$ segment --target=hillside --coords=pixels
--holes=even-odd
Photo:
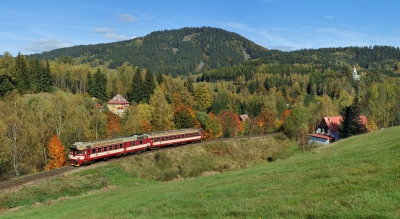
[[[85,174],[95,174],[97,180],[112,179],[113,185],[103,190],[76,198],[65,197],[55,202],[30,208],[20,212],[2,215],[5,218],[47,218],[52,217],[65,218],[71,215],[83,215],[88,218],[116,218],[120,217],[129,218],[288,218],[399,218],[400,189],[399,172],[400,165],[399,126],[342,140],[329,146],[321,147],[309,152],[297,154],[274,162],[236,171],[201,177],[196,179],[164,183],[152,181],[140,180],[129,174],[129,163],[125,162],[122,169],[104,168],[99,172],[90,171]],[[82,178],[83,172],[78,177]]]
[[[77,58],[83,63],[90,63],[94,66],[108,63],[110,68],[115,68],[122,65],[125,62],[129,62],[134,65],[146,68],[150,68],[155,72],[174,75],[187,75],[196,71],[228,66],[235,65],[246,60],[262,57],[266,55],[267,49],[262,47],[235,33],[216,28],[206,27],[199,28],[185,28],[174,30],[155,31],[145,36],[129,40],[111,43],[92,45],[82,45],[58,49],[31,56],[41,59],[53,59],[67,56]]]

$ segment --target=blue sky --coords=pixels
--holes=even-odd
[[[220,28],[237,33],[260,45],[270,49],[280,49],[285,51],[309,48],[384,45],[400,47],[400,0],[394,0],[216,0],[177,0],[173,1],[149,0],[142,1],[128,0],[124,1],[120,0],[107,1],[103,0],[70,0],[66,1],[46,0],[0,0],[0,55],[7,51],[16,56],[19,51],[23,54],[31,54],[69,46],[106,43],[144,36],[154,31],[176,29],[184,27],[198,27],[207,26]]]

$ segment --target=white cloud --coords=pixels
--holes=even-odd
[[[94,33],[101,34],[111,33],[115,31],[111,28],[98,28],[94,30],[96,32]]]
[[[290,51],[294,49],[294,47],[282,45],[277,45],[277,46],[270,48],[273,49],[284,51]]]
[[[133,36],[131,37],[127,37],[126,35],[120,35],[116,34],[114,29],[110,28],[98,28],[93,31],[97,34],[100,34],[104,36],[104,38],[109,39],[115,41],[119,41],[131,39],[136,37]]]
[[[40,38],[42,39],[40,39],[33,41],[31,45],[25,48],[27,50],[31,51],[35,53],[40,53],[46,51],[52,50],[65,47],[69,47],[70,45],[67,43],[61,40],[52,38],[54,39]]]
[[[138,20],[136,17],[130,14],[119,14],[121,15],[117,15],[121,18],[122,21],[127,22],[137,22]]]
[[[333,19],[333,16],[329,15],[328,15],[323,18],[327,19]]]
[[[109,39],[119,41],[130,39],[131,38],[124,35],[118,35],[114,33],[107,33],[103,36],[107,39]]]

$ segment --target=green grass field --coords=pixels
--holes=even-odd
[[[400,126],[350,138],[328,146],[323,146],[306,153],[298,153],[286,158],[238,170],[183,180],[174,180],[166,182],[156,181],[152,179],[138,179],[136,171],[123,171],[117,166],[102,167],[101,173],[96,170],[74,174],[78,181],[82,178],[82,174],[91,174],[99,178],[106,178],[112,181],[106,188],[74,197],[63,197],[55,201],[49,201],[27,206],[13,213],[4,213],[0,218],[400,218]],[[74,180],[71,176],[64,180]]]

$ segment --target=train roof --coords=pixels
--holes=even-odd
[[[89,148],[93,148],[101,146],[112,145],[121,143],[125,142],[134,141],[139,139],[143,139],[148,137],[147,135],[143,134],[141,135],[133,135],[115,138],[107,139],[103,139],[94,141],[82,142],[76,142],[69,148],[73,149],[82,150]]]
[[[79,150],[83,150],[89,148],[95,148],[101,146],[111,145],[118,144],[125,142],[128,142],[142,139],[159,137],[166,136],[185,134],[196,132],[200,132],[203,130],[200,128],[189,128],[185,129],[173,130],[166,131],[154,132],[142,134],[138,134],[127,136],[115,138],[107,139],[103,139],[94,141],[82,142],[76,142],[69,148],[72,149]]]
[[[186,134],[196,132],[202,131],[202,129],[200,128],[188,128],[186,129],[173,130],[165,131],[156,132],[146,133],[150,138],[166,136],[175,135]]]

